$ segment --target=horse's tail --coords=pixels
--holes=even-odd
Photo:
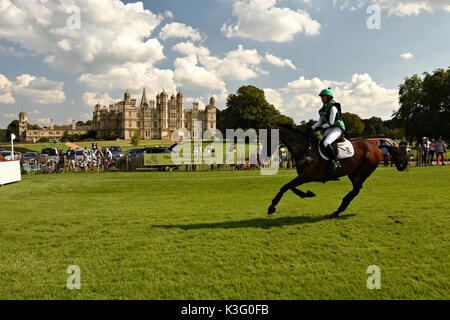
[[[382,146],[387,149],[395,164],[398,171],[403,171],[407,168],[408,164],[408,160],[405,152],[403,152],[400,150],[391,146]]]

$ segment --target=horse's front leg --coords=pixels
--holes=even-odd
[[[299,192],[302,192],[294,188],[296,187],[306,182],[305,181],[302,177],[299,176],[294,179],[282,187],[279,192],[272,201],[272,203],[270,207],[269,205],[268,212],[269,215],[273,214],[276,210],[276,206],[279,202],[283,196],[286,191],[290,190],[294,190],[294,189]],[[303,194],[307,197],[308,196],[314,196],[314,194],[308,192],[308,194]]]

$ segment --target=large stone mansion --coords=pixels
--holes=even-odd
[[[130,140],[136,130],[138,131],[141,139],[171,139],[173,132],[177,129],[184,128],[189,132],[192,138],[194,138],[194,126],[201,124],[203,133],[208,129],[216,129],[216,111],[215,98],[211,97],[209,105],[203,110],[199,110],[199,103],[193,102],[193,109],[185,109],[183,93],[179,92],[175,95],[169,96],[164,90],[156,96],[156,101],[147,101],[146,92],[144,87],[140,104],[136,106],[136,99],[132,99],[130,94],[127,89],[124,95],[124,100],[108,106],[110,107],[96,105],[93,115],[92,129],[97,131],[97,138],[108,138],[115,134],[120,138],[126,140]]]

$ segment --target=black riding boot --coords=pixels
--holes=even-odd
[[[328,155],[330,158],[333,166],[333,170],[336,170],[341,167],[340,163],[334,150],[331,145],[328,145],[326,148]]]

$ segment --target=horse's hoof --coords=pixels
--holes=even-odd
[[[268,209],[268,215],[272,215],[276,210],[277,209],[273,206],[270,206]]]
[[[315,197],[316,195],[312,192],[308,190],[306,194],[306,197]]]
[[[332,214],[328,216],[328,218],[333,219],[334,218],[338,218],[340,213],[336,211],[337,212],[335,212]]]

